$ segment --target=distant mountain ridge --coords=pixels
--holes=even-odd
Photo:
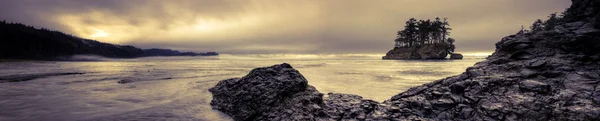
[[[38,29],[34,27],[18,23],[9,23],[5,21],[0,21],[0,59],[33,59],[48,60],[57,59],[57,57],[85,54],[97,55],[112,58],[130,58],[154,56],[215,56],[219,54],[215,52],[196,53],[194,52],[180,52],[175,50],[165,49],[142,49],[129,45],[121,45],[99,42],[94,40],[82,38],[64,33],[59,31],[55,31],[42,28]]]
[[[144,53],[139,56],[145,57],[150,56],[215,56],[219,55],[218,53],[214,52],[205,52],[201,53],[189,52],[181,52],[176,50],[166,49],[153,48],[151,49],[147,49],[143,50]]]

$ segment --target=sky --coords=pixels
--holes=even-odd
[[[492,53],[495,49],[494,44],[503,37],[519,32],[523,24],[526,28],[537,18],[545,18],[551,13],[564,11],[571,4],[570,0],[0,0],[0,20],[16,22],[60,31],[81,37],[109,43],[132,45],[143,48],[165,48],[196,52],[211,51],[234,54],[291,53],[315,54],[320,53],[359,53],[384,54],[394,46],[397,31],[401,29],[409,18],[430,19],[447,17],[452,29],[450,37],[456,39],[457,52],[468,53]]]

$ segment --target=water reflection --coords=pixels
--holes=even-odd
[[[78,75],[55,76],[14,83],[0,83],[0,120],[151,120],[232,120],[220,112],[212,110],[209,104],[212,97],[207,90],[221,80],[244,76],[253,68],[273,65],[285,62],[292,64],[309,80],[309,84],[314,86],[323,93],[332,92],[357,94],[369,99],[382,101],[411,87],[430,82],[434,80],[461,73],[468,67],[482,59],[470,59],[451,61],[384,61],[373,55],[318,56],[278,57],[273,58],[269,55],[255,56],[245,56],[226,55],[219,57],[177,57],[173,58],[159,57],[103,61],[99,62],[20,62],[0,63],[0,76],[20,74],[24,75],[39,73],[82,72],[86,74]],[[133,79],[135,83],[121,84],[116,82],[122,79]]]

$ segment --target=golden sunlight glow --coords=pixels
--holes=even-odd
[[[215,25],[207,22],[205,21],[199,21],[199,23],[198,23],[193,27],[197,30],[206,31],[208,31],[216,29]]]
[[[469,56],[488,56],[492,54],[494,52],[478,52],[474,53],[466,53],[462,55]]]
[[[97,31],[93,34],[89,36],[93,38],[98,38],[107,37],[111,34],[109,33],[108,33],[102,30],[98,29],[95,30]]]
[[[533,20],[546,17],[548,13],[564,10],[569,1],[563,1],[558,4],[554,2],[544,2],[522,1],[523,5],[514,6],[518,0],[494,1],[466,0],[459,2],[441,0],[419,1],[404,0],[362,1],[361,0],[342,2],[335,0],[328,1],[306,0],[295,1],[291,0],[186,0],[174,2],[170,1],[152,0],[138,4],[133,1],[122,0],[109,5],[100,5],[90,9],[80,10],[69,7],[59,8],[54,12],[39,14],[46,22],[38,23],[55,23],[59,30],[76,36],[113,44],[134,45],[142,47],[154,47],[201,51],[217,51],[225,53],[385,53],[394,42],[389,38],[396,38],[395,32],[402,28],[408,18],[429,19],[437,17],[448,17],[451,23],[452,33],[451,37],[456,39],[458,52],[468,56],[486,56],[492,54],[480,51],[493,51],[494,42],[519,30],[521,25],[530,25]],[[546,7],[531,13],[523,12],[532,9],[524,4],[533,4]]]
[[[167,15],[175,15],[166,20],[153,15],[145,15],[144,12],[133,13],[140,16],[130,18],[114,14],[101,10],[94,10],[89,12],[76,14],[71,13],[58,15],[53,19],[58,23],[62,24],[70,29],[68,32],[81,37],[95,39],[99,41],[117,44],[125,44],[134,41],[141,41],[158,43],[166,41],[173,43],[185,42],[218,41],[235,41],[250,38],[254,38],[259,35],[281,35],[281,33],[296,31],[304,31],[307,29],[315,28],[316,24],[310,24],[310,22],[292,24],[295,26],[282,27],[287,26],[287,22],[297,19],[298,16],[317,16],[319,12],[316,3],[304,5],[289,4],[284,6],[261,1],[252,1],[249,6],[238,12],[225,17],[206,14],[200,14],[195,11],[179,11],[181,6],[176,3],[165,5],[166,9]],[[293,15],[288,13],[294,13],[296,9],[283,9],[291,6],[301,8],[311,8],[299,13]],[[263,26],[268,26],[273,27],[267,29]]]

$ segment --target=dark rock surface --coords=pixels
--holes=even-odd
[[[78,37],[60,32],[46,29],[39,29],[21,24],[17,23],[8,23],[3,20],[0,24],[0,59],[25,59],[48,60],[63,60],[60,58],[76,55],[94,55],[112,58],[129,58],[153,56],[167,56],[160,52],[173,51],[166,49],[145,50],[129,45],[116,45]],[[180,54],[177,50],[177,54],[169,55],[168,56],[213,56],[218,54],[214,52],[201,53],[185,52]]]
[[[463,55],[458,53],[454,53],[450,54],[450,59],[463,59]]]
[[[211,103],[214,108],[230,115],[236,120],[308,120],[327,116],[323,110],[324,105],[322,95],[313,87],[308,85],[307,80],[296,70],[286,63],[280,65],[276,65],[271,67],[259,68],[254,69],[247,75],[241,78],[235,78],[221,81],[214,87],[208,90],[213,93],[213,99]]]
[[[375,101],[369,100],[364,100],[361,96],[349,94],[343,94],[329,93],[327,98],[324,99],[326,106],[325,108],[327,113],[330,117],[330,119],[337,120],[354,120],[352,119],[364,120],[370,118],[371,114],[375,113],[376,110],[380,103]]]
[[[253,70],[249,75],[239,79],[224,80],[211,90],[214,96],[212,103],[214,108],[233,116],[235,120],[545,120],[600,120],[600,44],[599,23],[595,21],[599,17],[600,0],[573,0],[573,6],[566,11],[567,16],[562,23],[551,30],[528,33],[522,33],[506,37],[496,44],[496,52],[485,60],[470,67],[463,74],[439,80],[413,88],[394,96],[390,99],[381,103],[363,99],[358,95],[329,93],[323,100],[321,93],[306,85],[306,80],[295,70],[287,64]]]
[[[447,57],[448,53],[448,46],[447,44],[443,44],[439,43],[441,44],[436,44],[424,45],[409,47],[396,47],[388,52],[382,59],[387,60],[415,60],[436,59],[444,59]]]

